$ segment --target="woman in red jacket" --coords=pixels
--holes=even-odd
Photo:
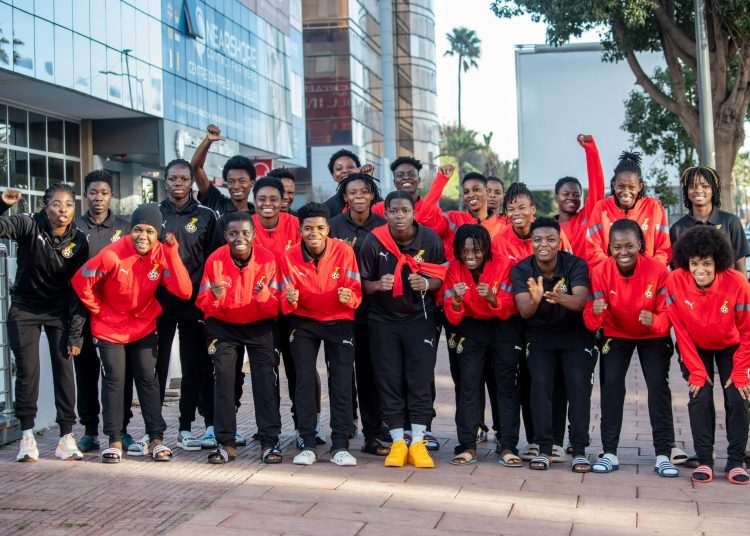
[[[648,405],[656,457],[655,471],[662,477],[676,477],[680,474],[669,458],[675,437],[669,383],[670,360],[674,349],[670,334],[670,325],[666,309],[666,283],[668,272],[665,265],[645,255],[645,240],[642,230],[635,221],[623,219],[613,222],[609,234],[609,251],[611,256],[592,270],[590,295],[583,314],[586,326],[591,331],[602,330],[604,344],[601,348],[600,380],[601,400],[601,432],[604,454],[592,467],[593,472],[608,473],[619,469],[617,450],[623,417],[623,409],[626,392],[625,380],[633,353],[637,349],[648,390]]]
[[[82,266],[72,279],[73,287],[82,302],[91,311],[91,329],[102,365],[102,396],[104,431],[109,437],[109,448],[102,451],[101,460],[105,463],[118,463],[122,455],[121,431],[124,409],[123,396],[126,360],[131,366],[154,461],[170,461],[173,452],[161,442],[166,425],[162,415],[158,380],[155,372],[157,352],[156,320],[162,309],[154,295],[160,284],[180,299],[187,300],[191,296],[192,288],[190,277],[178,254],[178,245],[173,235],[168,234],[163,245],[157,238],[163,222],[161,212],[156,204],[138,206],[131,219],[132,229],[129,240],[120,240],[108,246]]]
[[[611,195],[595,204],[587,225],[586,260],[591,268],[607,259],[609,229],[613,222],[622,218],[636,221],[643,231],[645,239],[645,254],[656,259],[665,265],[669,263],[671,251],[668,222],[664,209],[658,200],[644,195],[645,184],[641,172],[641,157],[640,153],[622,152],[611,183]]]
[[[685,233],[677,243],[673,260],[677,269],[670,274],[667,281],[667,309],[674,328],[684,374],[689,384],[690,399],[688,406],[693,442],[700,465],[692,474],[692,482],[703,483],[713,480],[713,459],[715,416],[713,386],[717,369],[725,402],[728,455],[725,471],[727,479],[733,484],[750,484],[750,474],[743,468],[750,421],[748,401],[750,397],[750,285],[744,275],[732,269],[735,259],[730,245],[720,230],[707,226],[696,226]]]
[[[214,420],[218,449],[209,454],[208,463],[223,464],[235,459],[237,455],[235,438],[237,430],[234,389],[237,371],[237,358],[247,350],[250,361],[253,399],[263,462],[271,464],[281,463],[282,455],[277,446],[281,425],[279,410],[278,377],[279,356],[275,351],[275,321],[280,309],[280,275],[274,254],[262,246],[254,243],[255,233],[253,218],[245,212],[233,212],[223,216],[225,244],[208,257],[196,304],[206,316],[207,349],[213,363],[214,381]]]
[[[494,371],[501,414],[500,418],[501,464],[518,468],[523,464],[516,451],[520,424],[519,416],[520,402],[517,380],[517,372],[523,344],[520,317],[516,316],[517,322],[505,321],[517,311],[510,286],[510,263],[505,259],[492,255],[490,232],[480,224],[464,224],[457,230],[453,246],[455,258],[450,264],[442,289],[445,305],[446,333],[451,332],[448,341],[449,351],[454,354],[458,367],[458,389],[456,421],[460,450],[451,462],[458,466],[477,462],[477,425],[483,421],[484,405],[482,397],[486,370]]]

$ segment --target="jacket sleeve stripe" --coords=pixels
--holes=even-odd
[[[594,292],[589,294],[588,299],[590,301],[592,301],[596,299],[603,298],[604,294],[603,291],[596,291]]]
[[[89,278],[107,275],[108,272],[89,269],[87,267],[85,263],[81,269],[81,275],[86,278]]]
[[[663,232],[668,234],[669,232],[669,228],[666,226],[659,224],[656,225],[658,231]]]
[[[674,296],[668,296],[666,300],[666,305],[669,306],[674,302]]]
[[[602,229],[602,224],[596,224],[588,229],[587,233],[588,237],[593,235],[597,232]]]
[[[456,292],[452,289],[447,289],[444,293],[444,299],[450,299],[455,293]]]
[[[211,285],[210,282],[207,282],[199,288],[199,293],[203,292],[209,289],[210,289]]]
[[[735,310],[738,311],[750,311],[750,304],[743,303],[739,303],[735,305]]]
[[[344,275],[348,278],[358,281],[360,281],[360,274],[357,272],[346,270]]]

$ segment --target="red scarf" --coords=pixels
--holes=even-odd
[[[394,276],[393,296],[396,297],[403,295],[403,281],[401,275],[403,266],[406,264],[413,273],[421,273],[433,278],[444,279],[448,270],[447,266],[417,260],[413,257],[402,253],[398,248],[393,238],[387,225],[383,225],[374,229],[372,233],[380,242],[385,249],[396,257],[398,261],[394,271]]]

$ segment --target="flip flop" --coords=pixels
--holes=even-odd
[[[659,476],[667,478],[675,478],[679,477],[679,471],[675,465],[671,462],[663,461],[653,468],[654,470]]]
[[[476,463],[477,461],[476,453],[472,450],[467,450],[453,457],[450,463],[453,465],[467,465]]]
[[[691,480],[693,483],[697,483],[701,484],[708,483],[713,481],[713,469],[706,465],[699,465],[693,472],[691,476]]]
[[[505,450],[500,453],[501,458],[498,460],[498,464],[508,467],[513,468],[522,467],[523,463],[522,459],[511,450]]]
[[[113,464],[120,463],[122,457],[122,453],[121,449],[110,447],[102,451],[100,458],[102,463]]]
[[[727,472],[726,477],[730,483],[740,485],[746,485],[750,484],[750,476],[744,468],[740,467],[736,467]]]
[[[159,444],[153,448],[151,456],[154,461],[161,462],[166,462],[171,461],[173,453],[168,447],[162,444]]]

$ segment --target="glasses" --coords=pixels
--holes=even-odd
[[[58,201],[54,201],[47,205],[53,209],[58,210],[62,208],[71,209],[71,210],[75,208],[75,204],[70,202],[66,203],[65,203]]]
[[[180,182],[184,183],[189,182],[193,179],[189,176],[181,176],[171,175],[165,179],[169,182]]]

